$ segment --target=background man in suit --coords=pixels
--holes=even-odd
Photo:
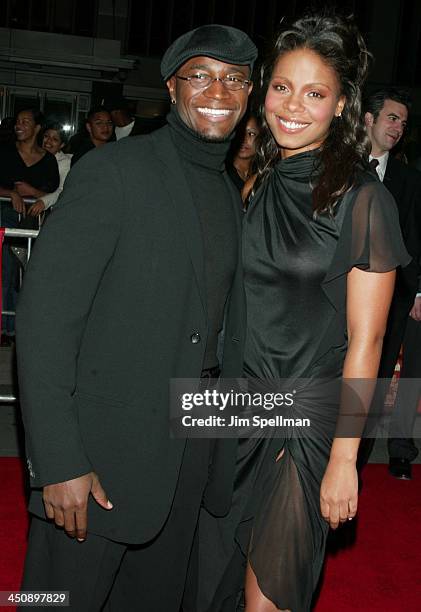
[[[403,341],[403,357],[397,393],[394,408],[392,413],[389,432],[391,436],[388,441],[388,447],[390,458],[390,473],[394,476],[401,479],[410,479],[412,475],[411,463],[417,456],[419,451],[414,442],[413,431],[419,402],[421,398],[421,293],[416,297],[408,318]]]
[[[26,437],[27,459],[32,489],[30,510],[33,514],[22,589],[70,590],[71,609],[79,611],[179,611],[193,538],[202,499],[209,511],[221,516],[229,510],[236,447],[197,439],[169,439],[169,382],[171,378],[212,378],[221,373],[228,378],[241,376],[245,323],[242,276],[239,265],[241,216],[238,195],[223,166],[231,135],[246,109],[256,48],[245,33],[230,27],[213,25],[201,27],[175,40],[162,59],[161,71],[170,93],[172,105],[167,126],[147,136],[124,139],[88,153],[69,174],[59,206],[39,238],[30,261],[17,316],[20,393]],[[217,339],[224,325],[222,361]]]
[[[392,377],[406,329],[409,313],[413,305],[417,290],[420,269],[421,237],[421,174],[412,168],[394,158],[390,153],[400,140],[406,127],[411,104],[407,91],[395,88],[380,89],[370,95],[365,102],[365,123],[372,146],[370,161],[374,166],[380,179],[393,195],[398,207],[400,224],[405,245],[413,260],[405,269],[398,269],[395,290],[390,310],[378,376],[384,383],[380,384],[373,405],[375,410],[381,411],[389,382]],[[417,451],[411,439],[404,443],[394,439],[389,439],[390,473],[399,478],[410,478],[410,461],[416,457]],[[367,462],[374,443],[374,439],[367,439],[361,444],[360,466]],[[403,452],[403,445],[408,449]]]

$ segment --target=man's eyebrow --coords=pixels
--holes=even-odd
[[[390,118],[396,118],[401,120],[403,124],[404,123],[407,124],[407,120],[401,118],[398,114],[392,112],[387,115],[389,119]]]
[[[189,69],[199,69],[208,70],[209,68],[209,66],[205,64],[194,64],[189,66]]]
[[[196,70],[207,70],[207,71],[211,70],[211,66],[207,64],[202,64],[198,63],[196,64],[190,65],[188,69],[191,70],[191,69]],[[245,74],[242,68],[238,66],[230,65],[228,65],[227,74],[236,73]]]

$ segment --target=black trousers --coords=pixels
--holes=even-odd
[[[184,590],[188,566],[202,498],[208,475],[209,455],[209,440],[187,440],[174,500],[167,521],[158,535],[150,542],[136,546],[112,541],[90,533],[82,544],[69,537],[50,522],[33,517],[31,525],[22,586],[21,590],[70,590],[70,610],[77,612],[179,612]]]
[[[365,431],[358,452],[357,467],[360,472],[368,462],[374,446],[376,434],[377,426],[384,412],[384,403],[394,372],[395,366],[399,356],[400,348],[402,344],[409,316],[409,312],[413,302],[408,300],[402,301],[395,292],[391,306],[382,351],[378,374],[378,383],[372,401]]]
[[[392,414],[389,431],[388,449],[390,457],[406,459],[413,461],[419,453],[415,445],[412,436],[418,405],[421,395],[421,323],[409,317],[403,342],[403,361],[395,404]]]

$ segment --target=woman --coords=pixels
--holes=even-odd
[[[238,567],[242,552],[246,561],[245,612],[308,611],[320,575],[328,530],[356,516],[358,484],[356,465],[359,431],[341,414],[356,407],[347,400],[357,400],[357,411],[367,411],[380,359],[384,332],[395,279],[395,267],[410,262],[400,235],[396,206],[390,194],[367,167],[368,143],[360,121],[361,88],[367,73],[368,51],[352,20],[325,16],[309,16],[296,21],[281,32],[270,61],[262,68],[262,83],[265,95],[262,143],[259,149],[259,171],[244,226],[244,262],[248,320],[244,371],[251,388],[263,392],[281,389],[294,393],[293,406],[279,408],[278,414],[296,419],[310,419],[311,427],[277,427],[261,436],[240,441],[233,507],[226,519],[202,518],[201,527],[207,551],[218,551],[204,568],[207,581],[212,571],[218,581],[215,598],[206,600],[208,611],[235,610],[235,586],[242,579]],[[341,436],[334,434],[341,425]]]
[[[42,197],[47,193],[53,192],[59,184],[59,177],[57,163],[55,158],[38,145],[37,139],[43,125],[44,119],[43,114],[34,109],[27,109],[19,112],[16,119],[15,127],[16,143],[2,145],[0,149],[0,195],[11,199],[13,210],[4,212],[9,227],[15,227],[18,223],[18,214],[25,212],[24,197]]]
[[[38,136],[42,128],[44,120],[42,113],[35,109],[25,109],[18,113],[14,129],[17,141],[0,144],[0,196],[10,199],[10,203],[3,204],[1,212],[1,222],[4,227],[15,228],[19,226],[29,229],[34,229],[38,227],[34,219],[26,219],[19,223],[19,215],[25,213],[25,207],[24,198],[39,198],[55,190],[59,183],[59,174],[56,159],[38,145]],[[17,263],[5,244],[3,251],[3,310],[15,311],[19,281]],[[14,335],[14,317],[10,315],[4,315],[2,328],[6,337],[2,339],[7,345]]]
[[[42,145],[43,149],[56,157],[60,178],[60,182],[58,188],[53,192],[44,195],[28,208],[28,215],[36,217],[54,205],[63,189],[64,182],[70,169],[72,155],[63,153],[63,149],[66,144],[67,140],[66,134],[59,123],[55,123],[47,126],[43,136]]]
[[[248,304],[248,335],[245,353],[245,373],[249,378],[301,380],[292,415],[312,418],[313,432],[307,437],[295,437],[289,431],[284,440],[265,441],[270,464],[264,463],[266,483],[256,485],[261,495],[254,517],[246,578],[246,612],[271,612],[288,609],[296,612],[308,610],[321,571],[328,529],[356,516],[358,491],[356,460],[359,441],[345,424],[345,437],[331,437],[326,431],[337,422],[339,412],[350,410],[343,404],[346,394],[342,388],[342,405],[316,393],[320,381],[348,380],[348,387],[354,379],[368,381],[358,393],[362,409],[367,411],[373,386],[368,382],[376,377],[397,266],[410,262],[400,235],[396,208],[392,197],[376,178],[363,170],[368,151],[360,120],[360,94],[367,73],[368,55],[365,44],[351,21],[335,17],[309,17],[298,20],[280,34],[275,49],[276,59],[262,71],[266,92],[264,110],[266,129],[261,150],[259,185],[246,222],[244,245],[246,295]]]
[[[227,165],[227,170],[236,187],[241,191],[246,183],[255,172],[255,160],[257,147],[261,128],[259,119],[255,115],[248,113],[243,119],[237,130],[236,137],[233,142],[232,149],[228,156]]]

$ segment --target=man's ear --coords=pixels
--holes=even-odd
[[[85,125],[86,129],[90,136],[92,135],[92,130],[91,126],[89,122],[86,122]]]
[[[364,116],[365,123],[366,127],[372,127],[372,126],[374,122],[374,117],[372,113],[370,112],[366,112]]]
[[[171,100],[172,104],[176,102],[176,78],[174,74],[170,79],[166,81],[166,85],[170,95]]]

